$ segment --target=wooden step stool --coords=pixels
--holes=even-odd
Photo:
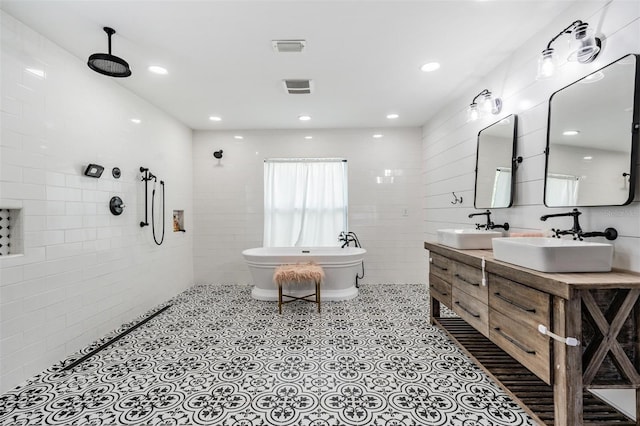
[[[282,314],[282,304],[299,300],[316,303],[318,307],[318,314],[321,310],[321,300],[320,298],[321,292],[320,288],[321,282],[324,278],[324,272],[321,266],[314,263],[308,263],[304,264],[293,264],[281,265],[276,268],[274,272],[273,279],[274,283],[278,286],[278,305],[279,313]],[[286,283],[297,284],[303,284],[311,281],[315,283],[315,293],[300,297],[283,294],[282,286]],[[292,300],[283,301],[283,297],[287,297]],[[313,300],[308,298],[314,297]]]

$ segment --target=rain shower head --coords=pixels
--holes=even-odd
[[[104,27],[103,30],[108,34],[108,53],[96,53],[91,55],[88,60],[87,65],[93,70],[101,74],[113,77],[127,77],[132,74],[128,63],[124,60],[116,56],[111,54],[111,36],[115,34],[115,30],[109,27]]]

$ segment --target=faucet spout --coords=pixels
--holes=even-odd
[[[471,217],[486,215],[488,217],[489,217],[491,213],[490,210],[486,210],[485,212],[477,213],[472,213],[468,215],[469,218],[473,218]]]
[[[572,216],[575,218],[582,214],[577,208],[574,208],[571,212],[552,214],[544,215],[540,217],[540,221],[545,221],[549,218],[554,217],[561,217]]]

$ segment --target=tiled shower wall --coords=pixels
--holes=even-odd
[[[241,254],[243,249],[262,246],[263,228],[263,163],[265,158],[284,157],[340,157],[348,159],[349,199],[349,228],[357,234],[362,245],[367,251],[365,258],[366,277],[362,282],[389,283],[426,282],[426,264],[422,237],[420,203],[420,129],[416,128],[384,129],[382,138],[375,139],[371,136],[378,131],[368,129],[348,130],[331,130],[249,131],[241,132],[242,140],[233,138],[240,133],[228,132],[194,131],[194,226],[199,230],[194,239],[194,266],[196,283],[249,283],[251,279]],[[224,150],[222,159],[218,160],[213,157],[213,151]],[[305,135],[312,135],[313,139],[304,139]]]
[[[640,53],[640,2],[615,0],[611,2],[577,2],[535,35],[504,63],[498,65],[490,75],[469,84],[452,97],[457,100],[450,103],[423,127],[422,168],[423,173],[422,190],[426,239],[434,240],[437,228],[472,227],[473,220],[467,218],[468,214],[474,212],[473,203],[477,135],[480,130],[509,114],[518,114],[518,153],[524,160],[517,170],[516,194],[513,207],[508,209],[493,209],[493,218],[496,223],[509,222],[513,231],[531,231],[554,227],[568,228],[572,225],[568,218],[554,219],[553,223],[539,221],[541,214],[568,212],[568,208],[545,208],[543,198],[547,116],[549,96],[557,90],[629,53]],[[535,80],[538,55],[552,37],[576,19],[586,21],[596,28],[596,32],[604,36],[603,51],[592,64],[565,63],[551,80]],[[636,184],[635,202],[627,206],[582,208],[581,225],[587,231],[602,231],[607,227],[615,227],[620,234],[615,244],[614,266],[640,272],[640,175]],[[503,98],[504,106],[501,114],[466,124],[465,110],[472,98],[485,87]],[[452,205],[452,191],[464,199],[464,203]],[[561,39],[553,46],[563,50],[565,40]]]
[[[192,217],[191,130],[121,87],[111,79],[93,72],[86,65],[86,59],[75,57],[1,11],[2,49],[1,53],[0,208],[19,209],[23,223],[23,256],[0,256],[0,393],[10,388],[181,291],[193,283],[192,245]],[[144,217],[144,188],[140,180],[139,166],[148,167],[166,183],[166,236],[163,246],[155,246],[149,228],[140,229],[139,223]],[[173,233],[171,223],[172,209],[184,209],[187,233]],[[123,215],[114,216],[109,213],[109,199],[117,194],[126,204]],[[90,162],[106,167],[100,179],[83,176],[83,170]],[[122,177],[116,180],[110,171],[117,166],[122,170]],[[38,76],[26,68],[43,71],[45,75]],[[138,125],[129,120],[134,117],[142,120]]]

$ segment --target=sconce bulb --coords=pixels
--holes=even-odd
[[[501,98],[497,97],[492,100],[492,104],[491,113],[494,115],[496,115],[500,113],[502,109],[502,102]]]
[[[538,61],[538,67],[537,78],[538,80],[548,78],[552,76],[555,70],[555,63],[556,61],[553,48],[548,48],[543,50],[541,55]]]
[[[587,23],[581,23],[574,28],[571,34],[572,36],[569,41],[569,54],[567,58],[568,61],[576,61],[580,63],[589,63],[593,61],[601,50],[601,40],[593,35],[593,31],[589,29]]]
[[[484,96],[483,99],[482,104],[482,108],[483,112],[487,113],[491,113],[493,109],[494,104],[493,99],[491,92],[488,91]]]
[[[478,106],[476,103],[471,103],[467,111],[467,122],[476,121],[479,117],[479,113]]]

